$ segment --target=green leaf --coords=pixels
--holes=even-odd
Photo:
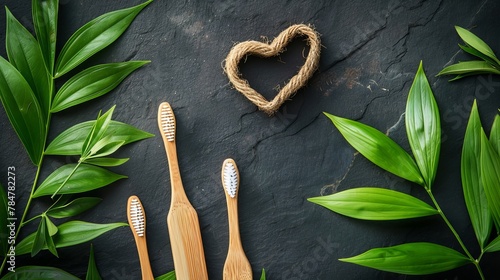
[[[353,218],[367,220],[395,220],[421,217],[438,214],[438,211],[426,203],[412,196],[396,191],[388,189],[369,187],[361,187],[342,191],[331,195],[318,197],[309,198],[308,201],[315,203],[337,213]]]
[[[41,109],[35,96],[29,85],[20,73],[8,62],[2,57],[0,57],[0,99],[5,109],[7,115],[12,125],[20,139],[26,149],[31,160],[36,165],[38,165],[42,154],[45,136],[45,126]]]
[[[83,144],[81,153],[83,157],[87,157],[94,145],[101,140],[104,136],[111,120],[116,104],[114,106],[101,116],[98,116],[97,120],[95,121],[93,126],[86,138]]]
[[[497,154],[500,154],[500,115],[496,115],[491,129],[490,136],[490,141]]]
[[[127,176],[117,174],[97,166],[85,164],[81,164],[65,184],[57,193],[60,194],[70,194],[86,192],[106,186],[120,179],[127,178]],[[34,198],[42,196],[54,194],[76,166],[76,164],[68,164],[59,168],[49,175],[37,189],[33,195]]]
[[[100,280],[102,279],[99,273],[95,260],[94,255],[94,251],[93,246],[91,243],[91,247],[89,259],[87,272],[86,276],[86,280]]]
[[[54,68],[56,50],[57,28],[58,12],[59,0],[32,0],[32,14],[36,35],[39,42],[46,66],[51,76],[53,74]]]
[[[110,12],[100,16],[89,22],[76,31],[68,40],[62,49],[57,61],[56,68],[56,72],[55,76],[58,77],[68,72],[93,55],[106,47],[116,40],[128,27],[140,11],[153,1],[150,0],[142,4],[133,7]]]
[[[35,234],[31,249],[31,257],[33,257],[39,253],[42,249],[47,248],[57,257],[58,255],[56,250],[51,236],[48,229],[47,224],[47,217],[42,215],[39,226]]]
[[[465,61],[454,64],[446,67],[439,72],[436,76],[445,75],[460,75],[464,74],[468,75],[473,74],[485,74],[489,73],[496,74],[500,74],[500,70],[496,69],[490,63],[483,61],[479,61],[476,60],[472,61]]]
[[[120,223],[98,224],[81,221],[70,221],[58,226],[58,232],[54,237],[54,241],[56,248],[62,248],[84,243],[94,239],[107,232],[116,228],[129,226],[127,223]],[[16,245],[16,255],[22,255],[30,252],[30,248],[32,247],[35,237],[35,233],[29,235]],[[42,248],[46,250],[46,247]]]
[[[43,216],[42,220],[46,220],[46,226],[45,243],[46,247],[54,256],[58,257],[57,249],[56,248],[52,236],[56,234],[58,230],[58,229],[50,220],[47,216]]]
[[[165,274],[161,275],[157,277],[155,277],[155,280],[176,280],[176,278],[175,271],[170,271],[172,272],[169,272]]]
[[[18,69],[18,70],[30,86],[39,103],[43,118],[44,124],[47,119],[51,96],[49,75],[46,69],[42,52],[38,43],[28,30],[14,17],[10,11],[6,8],[7,17],[6,44],[7,55],[11,64]]]
[[[497,229],[497,232],[500,232],[500,157],[490,143],[481,128],[481,144],[480,161],[481,179],[490,211],[495,225]]]
[[[424,181],[415,162],[408,153],[386,135],[379,131],[371,127],[355,121],[339,117],[326,113],[325,114],[333,123],[351,146],[372,162],[383,169],[400,177],[424,186]]]
[[[476,101],[474,101],[464,138],[461,160],[461,175],[464,198],[472,225],[481,248],[483,249],[491,232],[492,224],[491,216],[481,179],[481,167],[480,163],[481,143],[481,124]]]
[[[89,158],[95,158],[107,156],[113,153],[119,149],[120,147],[124,145],[125,141],[112,141],[110,136],[105,136],[100,140],[90,149],[90,153],[88,157]]]
[[[465,43],[469,46],[475,49],[481,53],[489,57],[494,60],[497,64],[500,64],[500,62],[497,58],[492,50],[484,41],[468,30],[458,26],[454,26],[458,34]]]
[[[95,121],[86,121],[73,126],[61,133],[50,143],[46,149],[45,153],[49,155],[81,155],[83,144],[85,140],[89,134],[91,130],[94,125]]]
[[[423,275],[436,273],[453,269],[472,262],[466,256],[450,248],[436,244],[423,242],[410,243],[389,247],[372,249],[360,255],[348,258],[340,259],[342,261],[372,268],[384,271],[410,275]]]
[[[102,158],[94,158],[86,159],[85,162],[86,163],[95,165],[103,167],[112,167],[121,165],[125,163],[130,159],[128,158],[106,158],[100,157]]]
[[[439,159],[441,143],[441,130],[439,112],[437,104],[423,69],[421,61],[410,90],[406,107],[405,124],[410,145],[417,164],[426,184],[430,190],[436,175]]]
[[[25,266],[23,267],[15,268],[15,272],[10,272],[0,279],[3,280],[23,280],[27,279],[48,280],[58,279],[63,280],[79,280],[81,279],[69,273],[58,268],[53,267],[39,266]]]
[[[45,152],[46,154],[55,155],[81,155],[82,147],[87,136],[94,125],[95,121],[88,121],[76,125],[63,132],[50,143]],[[124,145],[137,141],[152,137],[154,135],[146,132],[145,132],[127,124],[112,120],[104,136],[111,136],[111,140],[116,141],[125,141]]]
[[[260,280],[266,280],[266,276],[265,269],[262,269],[262,271],[261,275]]]
[[[66,204],[54,207],[48,210],[46,214],[51,217],[56,218],[66,218],[75,216],[81,213],[90,209],[95,206],[103,200],[101,198],[93,197],[80,197],[82,198],[77,198]]]
[[[495,252],[500,251],[500,236],[498,236],[486,246],[484,250],[486,252]]]
[[[54,236],[57,233],[58,229],[56,225],[51,221],[49,217],[45,216],[44,216],[46,220],[46,224],[48,231],[48,232],[50,236]]]
[[[478,57],[489,63],[496,68],[497,68],[495,64],[497,63],[494,60],[478,51],[475,49],[467,45],[463,45],[459,44],[459,47],[466,52],[473,55]]]
[[[10,231],[11,230],[7,227],[8,225],[9,212],[8,209],[8,201],[6,192],[2,184],[0,184],[0,256],[5,256],[9,248],[8,242],[8,238]],[[9,175],[8,178],[12,178]]]
[[[83,71],[71,78],[60,88],[55,97],[52,105],[51,112],[57,112],[106,94],[117,86],[133,71],[149,62],[150,61],[130,61],[127,62],[107,64],[94,66]]]

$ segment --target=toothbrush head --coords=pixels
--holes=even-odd
[[[141,203],[137,196],[132,196],[129,198],[128,205],[128,210],[129,222],[137,235],[141,237],[144,236],[145,232],[145,214]]]
[[[237,194],[239,185],[239,174],[235,161],[232,159],[226,159],[223,164],[222,171],[222,178],[223,186],[228,195],[232,198],[235,198]]]
[[[169,103],[168,102],[164,102],[160,104],[158,112],[158,118],[159,122],[160,130],[163,135],[167,140],[167,141],[172,142],[175,140],[175,128],[176,122],[174,114],[172,109]]]

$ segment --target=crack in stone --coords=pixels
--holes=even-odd
[[[404,120],[405,114],[407,112],[403,112],[400,116],[397,122],[386,130],[386,135],[389,136],[391,132],[395,131],[395,130],[399,129],[399,127],[403,124],[405,119]]]
[[[383,95],[381,96],[377,96],[371,99],[365,106],[360,116],[352,119],[358,121],[364,118],[365,115],[368,110],[368,108],[375,100],[386,97],[387,96]]]
[[[474,21],[475,21],[477,15],[481,12],[483,8],[486,4],[488,1],[489,0],[485,0],[480,6],[476,12],[475,14],[474,12],[474,14],[469,22],[469,26],[472,26]]]
[[[320,191],[320,195],[322,196],[330,194],[336,193],[340,185],[346,178],[353,166],[357,155],[360,153],[356,151],[356,152],[353,153],[353,155],[352,159],[347,168],[347,169],[341,178],[335,181],[334,183],[323,186]]]

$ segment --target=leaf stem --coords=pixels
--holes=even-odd
[[[80,159],[77,164],[73,169],[69,175],[67,176],[63,182],[56,191],[52,194],[51,198],[53,199],[57,194],[64,186],[73,175],[81,164],[82,162]]]
[[[16,241],[19,234],[22,228],[25,224],[24,221],[29,211],[30,207],[33,197],[34,192],[36,188],[37,183],[39,179],[39,174],[40,176],[43,161],[44,157],[44,153],[43,152],[39,162],[33,184],[32,185],[31,191],[29,196],[25,207],[15,234],[14,239]],[[0,275],[3,271],[8,257],[7,254],[4,258],[0,267]]]
[[[480,276],[483,280],[485,279],[481,268],[479,265],[479,262],[480,258],[476,260],[471,254],[465,245],[458,233],[445,215],[431,191],[430,188],[425,188],[433,203],[436,208],[437,211],[453,234],[460,245],[462,249],[473,264],[475,265],[478,272]]]

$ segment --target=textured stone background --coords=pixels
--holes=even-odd
[[[397,142],[408,148],[403,116],[407,94],[418,65],[422,61],[441,111],[443,139],[440,167],[434,188],[438,201],[476,257],[479,253],[464,205],[460,182],[460,153],[467,120],[473,98],[477,98],[484,126],[489,128],[500,104],[500,79],[490,76],[471,77],[453,83],[435,76],[445,65],[472,58],[459,50],[454,25],[470,28],[500,55],[499,26],[500,1],[362,1],[251,1],[156,1],[143,10],[121,38],[89,61],[88,65],[129,60],[152,60],[150,64],[135,72],[110,94],[65,112],[54,115],[50,140],[65,129],[79,122],[94,119],[98,112],[117,104],[114,118],[158,135],[156,112],[159,102],[168,101],[173,105],[177,120],[177,146],[184,187],[199,216],[210,279],[221,279],[228,241],[226,205],[220,181],[220,166],[225,158],[232,157],[238,164],[241,176],[240,203],[240,225],[243,244],[256,278],[265,267],[269,279],[477,279],[477,273],[471,265],[437,275],[421,277],[400,276],[340,262],[338,258],[353,256],[372,248],[416,241],[430,241],[461,249],[442,221],[437,217],[401,222],[372,223],[349,219],[307,202],[307,198],[359,186],[382,186],[406,192],[428,201],[424,191],[379,169],[354,152],[324,115],[323,111],[358,120],[387,132]],[[283,106],[275,117],[268,117],[231,87],[221,67],[222,62],[233,44],[250,39],[257,40],[264,36],[271,39],[287,27],[296,23],[312,23],[321,35],[323,48],[319,68],[307,86]],[[149,251],[154,273],[158,276],[173,269],[166,219],[170,201],[170,185],[166,159],[160,136],[127,146],[120,154],[132,160],[114,170],[130,177],[93,193],[104,199],[100,206],[78,218],[94,222],[126,221],[125,207],[128,196],[137,194],[146,208]],[[140,270],[133,238],[128,228],[120,228],[93,241],[98,266],[104,279],[139,279]],[[299,39],[293,42],[280,60],[249,58],[241,70],[254,87],[268,96],[300,67],[305,43]],[[2,109],[0,113],[0,182],[6,182],[8,165],[17,168],[18,204],[24,205],[35,170],[23,150]],[[105,12],[138,4],[140,0],[115,1],[61,0],[59,22],[59,48],[79,26]],[[85,245],[59,250],[60,260],[45,252],[32,259],[18,257],[18,265],[42,264],[60,267],[84,278],[90,245]],[[24,25],[31,26],[31,1],[6,0],[2,1]],[[499,254],[485,256],[482,264],[488,279],[494,279],[498,272],[495,267]],[[44,175],[75,158],[50,158],[45,167]],[[0,12],[0,43],[5,41],[5,12]],[[5,49],[1,46],[0,54],[5,57]],[[42,208],[49,202],[41,200]]]

